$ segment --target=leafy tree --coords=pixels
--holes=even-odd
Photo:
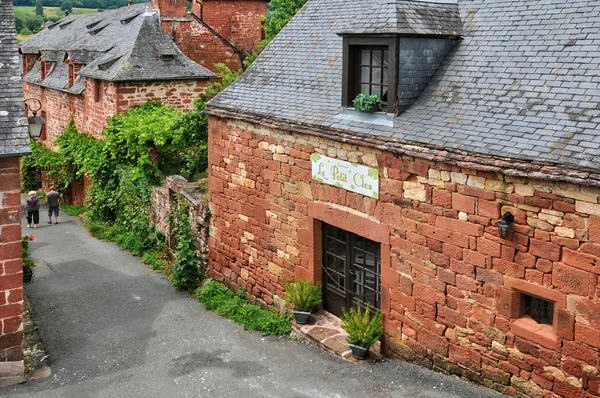
[[[263,20],[263,28],[266,38],[257,44],[257,49],[246,55],[243,62],[245,67],[250,66],[256,59],[268,44],[283,28],[302,7],[305,4],[306,0],[272,0],[269,4],[269,8],[267,16]]]
[[[269,5],[269,12],[263,22],[263,28],[265,32],[267,41],[272,40],[302,7],[307,0],[272,0]]]
[[[36,0],[35,5],[35,14],[42,17],[44,16],[43,0]]]
[[[63,11],[71,13],[73,8],[73,5],[71,1],[69,0],[64,0],[60,5],[60,9]]]
[[[28,36],[33,34],[32,32],[29,28],[25,27],[19,31],[19,34],[24,36]]]
[[[37,15],[31,15],[26,21],[26,27],[34,33],[40,31],[43,23],[44,22],[43,17],[41,17]]]

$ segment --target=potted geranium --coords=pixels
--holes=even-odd
[[[376,112],[380,110],[380,103],[381,103],[379,95],[372,95],[361,93],[354,98],[353,102],[355,110],[361,112]]]
[[[316,306],[322,302],[321,283],[313,284],[311,282],[299,280],[295,282],[284,281],[283,284],[286,294],[285,299],[292,308],[292,312],[297,323],[300,324],[305,324],[309,323],[311,318],[310,315],[315,306]]]
[[[356,308],[350,308],[350,310],[343,309],[341,319],[342,323],[342,327],[348,334],[347,341],[352,351],[353,357],[357,359],[368,359],[370,347],[380,340],[383,335],[384,331],[382,322],[383,318],[383,313],[377,311],[373,316],[370,309],[370,304],[367,305],[364,311],[361,308],[359,303]]]
[[[22,257],[23,279],[23,284],[31,283],[34,276],[33,268],[35,267],[35,263],[30,259],[29,254],[29,242],[35,240],[33,235],[27,236],[22,236]]]

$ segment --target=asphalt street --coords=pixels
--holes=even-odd
[[[43,209],[40,213],[41,223],[37,229],[28,229],[24,220],[22,233],[36,236],[30,245],[31,255],[38,264],[34,283],[25,287],[34,307],[34,317],[49,354],[52,373],[50,377],[11,387],[0,388],[1,397],[112,397],[275,397],[279,398],[340,397],[501,397],[493,391],[404,362],[391,360],[365,365],[350,364],[321,351],[318,347],[283,337],[262,337],[260,333],[246,331],[241,327],[204,309],[203,305],[188,295],[171,287],[162,275],[154,273],[137,258],[118,248],[116,244],[97,240],[89,235],[78,219],[61,214],[59,225],[47,225]]]

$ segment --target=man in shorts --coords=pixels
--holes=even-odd
[[[50,186],[50,190],[46,195],[46,202],[48,209],[48,224],[52,224],[52,214],[54,214],[55,218],[54,224],[58,224],[59,208],[59,202],[60,194],[55,191],[55,186]]]

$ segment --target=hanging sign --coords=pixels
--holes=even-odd
[[[314,180],[367,196],[372,198],[379,199],[378,169],[373,168],[327,157],[317,153],[311,154],[312,170],[312,176]]]
[[[18,223],[20,222],[19,215],[19,211],[17,210],[8,210],[7,213],[7,222],[10,223]]]

